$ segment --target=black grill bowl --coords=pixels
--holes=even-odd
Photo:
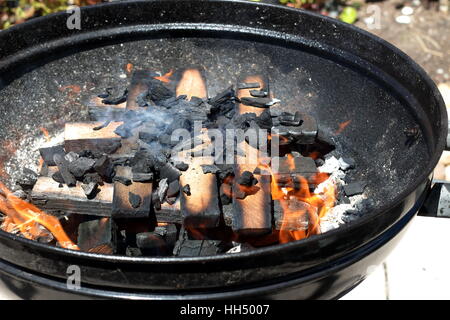
[[[418,211],[429,188],[432,171],[443,150],[447,132],[447,114],[437,88],[421,68],[402,52],[379,38],[354,27],[323,16],[273,5],[239,1],[128,1],[81,8],[82,30],[66,29],[67,13],[62,13],[33,20],[0,33],[0,109],[1,141],[19,141],[42,125],[59,124],[72,120],[83,120],[83,110],[78,111],[57,88],[62,85],[92,83],[97,89],[112,83],[121,84],[120,73],[124,63],[129,62],[142,68],[162,71],[187,65],[202,66],[213,91],[232,83],[241,71],[266,72],[270,77],[273,91],[286,102],[286,109],[303,109],[317,117],[322,131],[332,135],[340,123],[351,119],[351,125],[336,138],[341,151],[354,157],[359,165],[358,177],[368,181],[368,192],[376,204],[376,208],[359,219],[338,229],[297,242],[263,248],[247,253],[197,258],[135,258],[90,254],[47,246],[0,231],[0,272],[6,285],[20,296],[27,298],[62,298],[73,297],[174,299],[260,297],[270,298],[323,299],[337,298],[365,279],[368,268],[381,262],[399,239],[405,227]],[[81,268],[81,290],[66,287],[67,267],[75,264]],[[405,146],[404,128],[420,127],[421,134],[417,143],[409,148]],[[38,108],[38,101],[42,101],[48,108]]]

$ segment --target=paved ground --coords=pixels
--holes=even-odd
[[[375,269],[373,273],[355,289],[342,298],[342,300],[375,300],[418,299],[422,300],[435,299],[450,299],[450,255],[446,247],[450,240],[450,219],[445,218],[415,217],[409,229],[400,243],[382,265]]]

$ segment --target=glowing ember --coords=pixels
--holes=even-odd
[[[42,132],[45,137],[48,143],[50,140],[50,135],[47,129],[43,127],[40,127],[41,132]]]
[[[154,77],[154,79],[159,80],[162,82],[166,83],[170,83],[170,78],[173,74],[173,70],[170,70],[169,72],[163,75],[158,77]]]
[[[8,216],[7,225],[5,225],[5,220],[1,227],[6,231],[12,228],[11,224],[14,224],[17,229],[28,239],[35,239],[40,236],[42,231],[37,224],[42,225],[52,233],[62,247],[75,250],[79,250],[76,244],[72,242],[63,229],[63,228],[58,219],[52,216],[47,214],[31,204],[22,200],[11,193],[4,184],[0,182],[0,211]]]
[[[351,120],[349,120],[339,124],[339,129],[334,133],[337,135],[338,135],[344,131],[347,126],[351,123]]]

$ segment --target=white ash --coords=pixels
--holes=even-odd
[[[255,249],[254,247],[249,244],[245,243],[237,243],[233,242],[234,247],[227,251],[226,253],[231,253],[229,254],[236,253],[245,252],[250,251]]]
[[[52,146],[63,143],[64,139],[64,131],[59,131],[47,138],[41,134],[39,135],[33,135],[31,134],[26,136],[20,140],[17,146],[17,150],[5,163],[4,169],[10,178],[9,185],[13,190],[17,190],[18,186],[15,185],[15,181],[21,177],[23,168],[28,168],[38,173],[40,155],[39,150],[40,148]]]
[[[321,231],[322,233],[337,228],[341,225],[353,220],[359,216],[361,212],[365,211],[370,203],[366,201],[368,197],[364,194],[348,197],[350,203],[337,203],[334,207],[329,210],[325,216],[321,218],[320,225]],[[324,191],[334,186],[337,190],[341,190],[342,186],[346,184],[344,179],[346,175],[345,171],[356,165],[341,158],[339,160],[333,156],[325,158],[325,163],[318,168],[319,172],[324,172],[330,174],[329,178],[325,181],[318,185],[314,191],[315,194],[324,194]]]

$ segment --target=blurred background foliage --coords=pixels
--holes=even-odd
[[[93,5],[110,0],[0,0],[0,29],[5,29],[15,24],[20,23],[32,18],[45,15],[59,11],[67,10],[72,5],[78,6]],[[286,0],[264,1],[261,2],[275,2],[292,7],[315,11],[325,14],[349,23],[353,23],[357,20],[360,3],[355,0]],[[251,0],[254,1],[262,1],[260,0]]]
[[[103,2],[106,2],[103,0],[0,0],[0,29],[5,29],[15,24],[20,23],[32,18],[45,15],[59,11],[66,10],[72,5],[79,6],[91,5]]]

